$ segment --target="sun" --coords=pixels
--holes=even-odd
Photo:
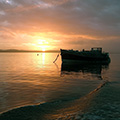
[[[43,47],[42,51],[46,51],[45,47],[44,49]]]
[[[37,45],[36,45],[38,49],[43,50],[41,51],[45,51],[48,50],[50,46],[48,41],[44,39],[38,39],[37,41]]]

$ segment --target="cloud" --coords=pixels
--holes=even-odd
[[[115,32],[120,29],[120,25],[119,20],[120,22],[120,17],[119,15],[120,9],[119,7],[120,3],[118,0],[112,1],[113,0],[108,0],[104,1],[102,0],[99,2],[96,0],[90,1],[92,0],[81,1],[83,0],[73,0],[75,1],[67,0],[61,0],[61,2],[54,0],[48,1],[50,0],[37,1],[39,0],[25,0],[27,1],[19,0],[15,1],[15,0],[10,4],[13,4],[13,6],[4,4],[3,5],[5,9],[7,7],[4,12],[6,11],[7,13],[6,17],[4,17],[5,20],[6,18],[8,22],[12,22],[13,26],[14,26],[13,22],[17,24],[17,25],[24,24],[25,23],[27,27],[26,21],[28,24],[35,25],[39,25],[39,27],[43,28],[44,26],[53,30],[53,31],[68,32],[68,33],[73,32],[77,34],[81,33],[94,34],[94,32],[98,31],[100,32],[96,34],[103,34],[103,31],[108,31],[108,33]],[[56,7],[55,4],[56,4],[60,5]],[[15,4],[17,6],[13,7]]]
[[[26,34],[30,35],[36,33],[46,33],[50,38],[51,39],[55,40],[62,41],[67,45],[74,44],[74,48],[77,42],[79,44],[77,45],[94,43],[93,42],[93,40],[96,46],[100,41],[102,46],[103,45],[101,41],[114,41],[114,40],[119,41],[120,37],[119,33],[120,29],[120,15],[119,17],[120,9],[120,1],[118,0],[91,0],[58,0],[0,0],[0,28],[4,28],[8,30],[10,33],[10,31],[15,34],[14,39],[18,40],[17,34]],[[48,34],[48,32],[55,33],[57,33],[50,36]],[[2,37],[0,37],[0,41],[3,41]],[[73,39],[74,40],[75,38],[76,42],[74,43]],[[4,34],[5,36],[5,32],[4,30]],[[7,30],[6,33],[7,35]],[[107,46],[107,42],[106,43]]]

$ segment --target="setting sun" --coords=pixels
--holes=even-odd
[[[38,39],[37,42],[36,47],[41,50],[44,51],[48,50],[50,46],[48,41],[43,39]]]
[[[42,51],[47,51],[44,49],[42,49]]]

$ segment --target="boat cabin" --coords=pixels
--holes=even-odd
[[[92,50],[90,51],[94,51],[102,53],[102,48],[100,47],[95,47],[90,49]]]

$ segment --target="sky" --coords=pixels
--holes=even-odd
[[[79,50],[84,49],[89,49],[92,47],[102,47],[104,51],[116,52],[120,52],[120,0],[0,0],[0,49],[9,49],[32,50],[59,50],[60,48],[67,49],[75,49]]]

